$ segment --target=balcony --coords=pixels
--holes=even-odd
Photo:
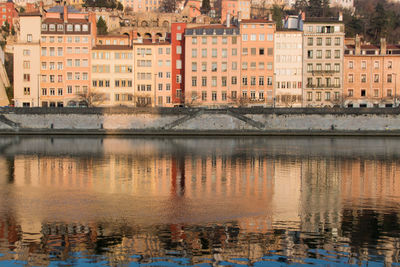
[[[316,75],[323,75],[321,76],[328,75],[332,75],[336,73],[340,73],[334,70],[314,70],[312,71],[311,72],[313,76]]]
[[[330,85],[320,84],[308,84],[307,83],[306,88],[319,89],[327,89],[336,88],[340,88],[340,85],[328,84]]]

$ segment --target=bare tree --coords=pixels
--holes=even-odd
[[[159,9],[161,12],[170,13],[175,13],[179,5],[179,3],[183,0],[162,0],[160,5]]]
[[[104,93],[94,92],[81,92],[76,94],[77,98],[78,96],[78,101],[80,102],[85,101],[88,107],[92,107],[103,103],[103,102],[107,100],[106,96]]]

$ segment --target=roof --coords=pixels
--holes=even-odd
[[[51,8],[46,11],[48,12],[55,13],[59,13],[63,14],[64,12],[64,6],[56,5],[58,6],[51,7]],[[68,12],[69,13],[81,13],[80,11],[75,9],[73,6],[67,6]]]
[[[124,45],[97,45],[91,49],[96,50],[131,50],[133,49],[132,46]]]
[[[185,29],[185,35],[223,35],[225,34],[232,35],[236,34],[237,35],[240,33],[239,28],[235,26],[225,27],[227,26],[219,24],[217,25],[207,25],[199,27],[189,28]]]
[[[20,17],[27,16],[42,16],[40,12],[39,11],[35,11],[33,12],[28,12],[20,13],[19,15]]]
[[[275,22],[271,21],[264,19],[242,19],[240,23],[273,23]]]
[[[334,17],[307,17],[304,22],[307,23],[343,23],[343,21],[339,21],[338,18]]]
[[[380,48],[380,46],[368,44],[361,44],[360,48],[364,50],[379,50]],[[396,49],[400,49],[400,45],[393,44],[389,44],[385,47],[388,49],[394,50]],[[351,44],[353,45],[346,45],[346,49],[355,49],[355,45]]]
[[[42,22],[47,23],[60,23],[60,24],[64,23],[64,20],[59,18],[47,18]],[[68,19],[67,23],[77,23],[75,24],[84,23],[88,23],[88,20],[84,19],[77,19],[73,18],[75,19]]]

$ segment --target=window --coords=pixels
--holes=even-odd
[[[258,82],[260,86],[263,86],[264,84],[264,76],[259,76],[259,82]]]
[[[361,91],[361,97],[365,97],[366,95],[366,91],[367,90],[363,89]]]
[[[182,77],[179,73],[177,76],[176,74],[176,81],[177,83],[181,83],[182,81]]]
[[[242,41],[248,41],[248,35],[247,34],[243,34],[242,37]]]
[[[212,101],[217,101],[217,93],[218,92],[214,91],[212,93]]]
[[[317,50],[316,53],[316,58],[321,59],[322,57],[322,50]]]
[[[182,61],[180,60],[176,60],[176,68],[178,69],[182,69]]]
[[[25,82],[29,82],[30,80],[30,74],[23,74],[23,81]]]
[[[387,81],[388,83],[392,83],[392,74],[388,74],[387,77]]]
[[[30,95],[30,87],[24,87],[24,95]]]
[[[355,82],[354,81],[353,74],[349,74],[348,78],[348,82],[351,83]]]
[[[237,77],[236,76],[232,76],[231,79],[231,83],[232,85],[236,85],[237,83]]]
[[[257,35],[255,34],[251,34],[250,37],[251,42],[252,41],[256,41],[257,39]]]
[[[335,50],[334,53],[335,58],[338,59],[340,58],[340,50]]]
[[[336,37],[335,40],[335,44],[336,46],[340,46],[341,42],[340,37]]]
[[[317,46],[322,46],[322,38],[318,37],[317,40]]]
[[[379,74],[374,74],[374,82],[377,83],[379,82]]]
[[[392,69],[392,61],[388,61],[388,66],[387,64],[388,69]]]
[[[248,77],[244,76],[242,78],[242,85],[248,86],[247,85],[247,78]]]
[[[379,69],[379,61],[374,61],[374,67],[375,69]]]
[[[362,83],[366,83],[366,74],[361,74],[361,81]]]
[[[55,48],[54,47],[50,47],[49,49],[50,53],[50,56],[55,56]]]
[[[203,75],[202,80],[202,86],[207,86],[207,77],[204,77]]]
[[[207,49],[202,49],[202,57],[205,58],[207,57]]]
[[[353,96],[353,89],[348,89],[348,96],[351,97]]]
[[[181,33],[177,33],[176,36],[176,40],[181,41],[182,39],[182,34]]]
[[[326,46],[330,46],[331,44],[331,38],[326,38],[325,42],[326,44]]]
[[[42,47],[41,50],[41,56],[46,56],[47,54],[47,48],[46,47]]]
[[[202,101],[206,101],[207,99],[207,92],[206,91],[202,91]]]
[[[311,46],[312,44],[313,46],[313,38],[308,38],[307,41],[307,45]]]
[[[308,59],[312,59],[313,57],[313,50],[308,50],[307,53],[307,57]]]
[[[26,69],[30,69],[30,61],[24,61],[23,64],[23,68]]]
[[[212,80],[211,86],[216,87],[217,85],[217,78],[218,77],[214,76],[213,75]]]
[[[43,96],[47,95],[47,88],[42,88],[42,94]]]
[[[265,34],[259,34],[259,41],[264,41],[265,39]]]
[[[325,92],[325,100],[328,101],[330,100],[330,92]]]
[[[192,58],[197,58],[197,49],[192,49]]]
[[[214,48],[212,50],[212,57],[215,58],[217,57],[217,50],[218,49]]]
[[[192,76],[192,86],[195,87],[197,86],[197,76]]]
[[[238,37],[234,36],[232,38],[232,44],[237,44],[237,38]]]
[[[217,37],[212,37],[212,44],[217,44]]]
[[[248,66],[248,62],[242,62],[242,70],[247,70]]]
[[[361,67],[362,69],[366,69],[366,61],[362,61],[361,63]]]
[[[267,34],[267,41],[273,41],[273,34]]]
[[[192,62],[192,72],[197,72],[197,62]]]
[[[325,58],[330,59],[331,57],[331,50],[326,50],[325,53]]]
[[[217,70],[217,62],[212,62],[212,72],[216,72]]]
[[[32,34],[27,34],[27,41],[28,43],[32,42]]]
[[[392,96],[392,90],[391,89],[387,89],[387,96],[390,97]]]
[[[58,90],[57,91],[59,96],[62,96],[63,94],[63,89],[62,88],[58,88]]]
[[[227,58],[227,49],[223,48],[225,49],[222,49],[222,58]]]
[[[202,44],[207,44],[207,37],[202,37]]]
[[[353,69],[354,65],[353,61],[349,61],[348,64],[349,69]]]
[[[30,56],[30,50],[24,49],[23,51],[23,55],[26,56]]]
[[[273,48],[268,48],[267,51],[268,56],[269,55],[273,55]]]
[[[182,54],[182,46],[176,46],[176,53],[178,54]]]
[[[192,44],[197,44],[197,37],[192,37]]]

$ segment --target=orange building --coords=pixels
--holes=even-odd
[[[90,84],[90,61],[91,39],[96,30],[95,23],[92,23],[85,13],[81,13],[73,8],[65,6],[57,6],[48,10],[42,22],[41,31],[41,55],[40,60],[41,64],[40,77],[40,106],[45,107],[61,107],[69,105],[75,105],[82,97],[79,95],[84,95],[88,93]]]
[[[250,19],[251,4],[250,0],[223,0],[221,6],[221,23],[225,23],[227,19],[227,15],[230,14],[232,18],[233,17],[237,18],[238,19]]]
[[[385,39],[381,39],[381,44],[378,46],[367,44],[362,44],[360,39],[357,35],[354,44],[346,45],[345,49],[344,64],[344,105],[347,107],[387,107],[398,106],[399,101],[396,85],[400,85],[400,80],[397,73],[400,68],[400,45],[387,45]]]
[[[271,21],[261,19],[257,20],[251,19],[249,20],[242,20],[240,25],[241,39],[241,97],[243,104],[251,105],[272,106],[274,101],[273,93],[274,57],[274,35],[276,27],[275,23]]]

